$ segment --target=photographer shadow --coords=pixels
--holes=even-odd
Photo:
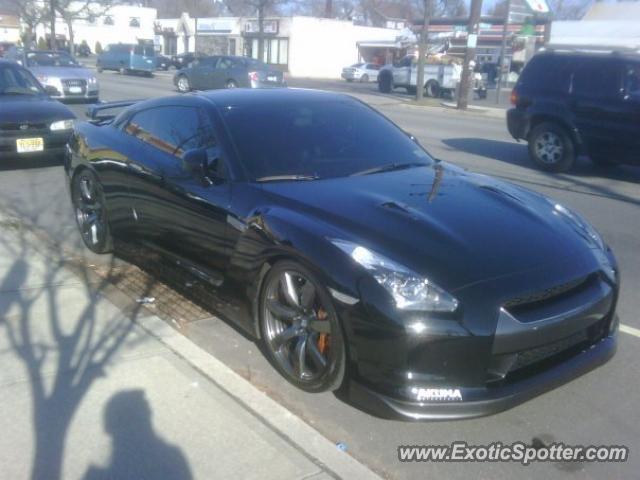
[[[83,480],[134,479],[189,480],[193,477],[187,461],[180,448],[168,443],[157,435],[153,428],[151,408],[142,390],[127,390],[115,394],[106,405],[104,416],[104,428],[111,438],[112,444],[110,463],[105,467],[91,466],[84,476]]]

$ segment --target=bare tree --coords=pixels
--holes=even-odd
[[[55,11],[62,19],[65,23],[67,27],[69,35],[69,50],[71,55],[75,55],[74,28],[74,22],[78,20],[89,20],[94,19],[103,15],[113,6],[115,0],[103,0],[99,1],[93,0],[55,0]]]
[[[20,18],[25,28],[22,37],[23,43],[28,46],[35,42],[35,31],[37,26],[47,19],[49,12],[48,8],[40,2],[33,0],[5,0],[1,3],[7,11],[16,15]]]

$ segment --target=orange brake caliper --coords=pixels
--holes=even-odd
[[[325,333],[320,333],[318,339],[318,346],[319,350],[323,355],[329,347],[329,335]],[[322,308],[318,310],[317,315],[318,320],[327,320],[327,312]]]

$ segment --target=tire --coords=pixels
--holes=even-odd
[[[102,186],[97,177],[92,171],[86,169],[73,176],[71,191],[76,220],[83,242],[88,249],[97,254],[104,254],[113,252],[113,241],[109,224],[105,199]]]
[[[101,64],[97,63],[96,66],[96,70],[98,73],[102,73],[103,72],[103,68],[102,68]]]
[[[430,80],[426,83],[425,88],[425,93],[427,97],[436,98],[438,98],[440,94],[440,87],[437,81],[433,80]]]
[[[179,92],[183,93],[187,93],[192,90],[189,78],[185,75],[181,75],[177,78],[176,83],[176,85]]]
[[[314,393],[339,390],[344,380],[346,364],[346,349],[342,328],[329,293],[314,273],[305,267],[294,261],[284,260],[275,264],[267,273],[263,282],[258,301],[258,318],[263,347],[269,360],[283,377],[297,387],[305,391]]]
[[[369,76],[367,74],[363,74],[360,79],[360,82],[363,83],[368,83],[369,81]]]
[[[129,72],[127,70],[124,66],[120,66],[118,70],[119,74],[124,75],[125,75]]]
[[[237,81],[232,80],[228,80],[225,85],[225,88],[230,89],[237,88],[238,86],[236,82]]]
[[[378,80],[378,88],[380,92],[385,93],[390,93],[392,89],[392,78],[390,74],[388,73],[383,73],[385,74],[380,74]]]
[[[572,139],[564,127],[554,122],[542,122],[534,127],[529,134],[528,139],[528,148],[530,157],[535,164],[542,170],[559,173],[569,171],[575,162],[575,147]]]

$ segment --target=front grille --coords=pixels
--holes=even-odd
[[[597,275],[590,275],[585,277],[581,277],[577,279],[539,291],[529,293],[510,299],[503,304],[503,307],[511,314],[522,321],[525,319],[519,316],[527,317],[524,313],[533,311],[538,308],[542,308],[553,303],[569,297],[578,294],[583,290],[593,285],[593,282],[599,281]]]
[[[87,82],[83,79],[66,79],[61,81],[62,83],[64,93],[73,95],[74,94],[82,95],[86,92]],[[80,88],[80,92],[71,92],[72,87],[74,89]]]
[[[7,132],[30,133],[37,131],[46,130],[48,126],[46,123],[38,122],[7,122],[3,123],[0,123],[0,132]]]

